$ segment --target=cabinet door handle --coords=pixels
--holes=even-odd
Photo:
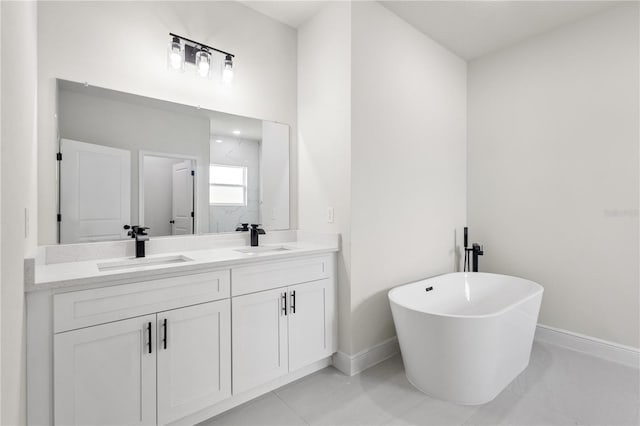
[[[167,323],[168,320],[165,318],[163,321],[163,349],[167,349],[168,330]]]
[[[286,292],[281,294],[281,302],[282,300],[281,307],[282,313],[283,313],[285,317],[287,314],[287,297]]]
[[[291,292],[291,299],[290,306],[290,310],[292,314],[295,314],[296,310],[296,292],[295,290]]]
[[[152,352],[152,323],[150,322],[149,321],[147,325],[148,341],[147,345],[148,347],[148,353],[151,354]]]

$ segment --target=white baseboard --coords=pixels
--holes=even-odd
[[[353,355],[349,355],[343,352],[338,351],[333,358],[333,366],[348,376],[352,376],[361,372],[391,357],[399,352],[399,347],[397,337],[392,337],[372,347],[359,352]]]
[[[538,324],[535,335],[535,340],[549,343],[591,355],[599,358],[633,367],[640,368],[640,350],[626,346],[584,335],[544,325]],[[333,357],[333,364],[335,368],[347,375],[351,376],[359,373],[399,353],[399,345],[396,336],[362,351],[354,355],[349,355],[339,350]]]
[[[640,350],[630,347],[569,331],[548,326],[542,324],[538,324],[535,335],[535,340],[553,344],[584,353],[614,362],[620,363],[631,367],[640,368]]]

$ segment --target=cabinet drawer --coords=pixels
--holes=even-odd
[[[334,264],[332,255],[323,256],[277,262],[252,266],[241,267],[232,269],[232,296],[236,296],[249,293],[306,282],[327,278],[333,275]]]
[[[54,315],[54,333],[109,322],[205,302],[226,298],[230,297],[230,270],[224,270],[142,282],[96,289],[78,291],[55,295],[53,299]]]

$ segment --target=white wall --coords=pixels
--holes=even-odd
[[[208,169],[209,147],[209,120],[205,115],[199,116],[186,112],[179,112],[181,108],[175,108],[171,111],[144,105],[140,103],[133,103],[77,92],[73,90],[60,90],[58,94],[58,113],[59,133],[62,138],[117,148],[131,150],[131,224],[139,224],[139,154],[141,150],[159,153],[184,155],[198,158],[196,174],[198,195],[196,217],[198,232],[208,232]],[[52,232],[49,227],[56,224],[50,222],[42,223],[40,231],[48,234]],[[152,228],[150,235],[168,235],[158,233]],[[61,167],[66,167],[63,159]]]
[[[55,160],[56,132],[54,116],[55,110],[55,78],[89,83],[93,85],[190,105],[200,105],[204,108],[291,124],[296,135],[296,31],[236,2],[38,2],[39,111],[41,118],[39,126],[38,160],[39,242],[43,244],[56,242],[51,222],[55,220]],[[234,83],[228,87],[214,80],[205,80],[193,73],[175,73],[166,68],[166,52],[170,31],[236,53]],[[292,193],[296,193],[296,165],[292,164],[291,183]],[[297,158],[294,136],[291,145],[292,159]],[[296,202],[292,199],[292,219],[297,217]],[[298,226],[293,220],[292,227]]]
[[[387,294],[390,288],[411,281],[456,270],[457,264],[455,231],[460,235],[466,219],[466,63],[377,3],[371,2],[357,2],[353,4],[351,109],[352,119],[351,171],[352,181],[351,303],[354,353],[367,349],[395,335]]]
[[[37,39],[37,10],[34,2],[1,2],[1,61],[6,66],[2,69],[1,130],[1,219],[1,272],[0,313],[2,358],[0,367],[1,375],[1,414],[0,423],[5,425],[24,424],[26,420],[25,350],[24,273],[23,256],[32,254],[35,248],[33,229],[25,231],[25,208],[35,213],[35,149],[36,141]]]
[[[173,165],[185,161],[180,159],[161,157],[146,155],[143,160],[144,180],[144,226],[151,228],[148,232],[150,236],[162,236],[171,235],[172,227],[169,221],[173,216],[172,204],[173,190]]]
[[[316,16],[298,29],[298,58],[299,182],[299,225],[302,230],[340,234],[342,247],[338,261],[338,280],[339,346],[342,351],[349,352],[351,347],[350,310],[350,288],[349,279],[350,265],[351,181],[350,112],[351,70],[351,4],[347,2],[328,2]],[[335,219],[333,223],[327,223],[327,207],[334,207]]]
[[[468,212],[471,238],[485,243],[485,254],[481,261],[481,270],[517,275],[537,281],[545,288],[540,323],[635,347],[639,347],[639,217],[639,65],[638,4],[629,4],[550,32],[508,49],[472,62],[469,69],[469,139]]]
[[[454,232],[465,225],[466,137],[466,63],[449,52],[378,4],[370,2],[328,3],[311,21],[300,27],[298,44],[300,156],[300,227],[304,230],[341,233],[343,246],[338,270],[339,278],[340,350],[351,355],[369,348],[395,335],[386,292],[392,287],[412,280],[455,270],[456,262]],[[335,223],[327,223],[327,209],[335,207]]]

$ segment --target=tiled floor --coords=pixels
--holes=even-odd
[[[405,378],[401,357],[396,356],[353,377],[349,377],[330,367],[267,394],[205,422],[200,426],[229,425],[475,425],[563,425],[569,424],[608,425],[640,425],[640,379],[638,370],[609,362],[549,344],[535,343],[529,367],[493,401],[482,406],[461,406],[431,398],[414,389]]]

